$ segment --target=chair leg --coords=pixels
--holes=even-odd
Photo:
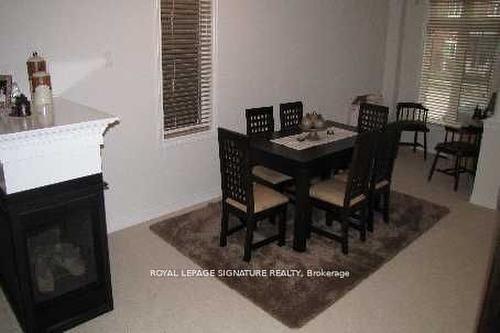
[[[384,193],[384,201],[383,214],[383,218],[385,223],[389,223],[390,219],[389,217],[390,201],[390,189],[387,189]]]
[[[306,226],[306,237],[308,240],[311,236],[312,222],[313,224],[312,217],[312,206],[308,203],[305,210],[305,216],[307,217]]]
[[[341,213],[342,233],[342,250],[343,254],[347,255],[348,253],[348,234],[349,226],[348,213],[346,209],[343,209],[342,213]]]
[[[458,156],[456,156],[455,162],[454,179],[455,177],[454,187],[454,191],[456,191],[458,190],[460,174],[459,172],[460,166],[460,157]]]
[[[437,152],[434,159],[430,172],[428,177],[428,181],[431,181],[433,174],[434,174],[437,163],[439,156],[439,152]]]
[[[325,222],[326,226],[331,226],[333,225],[333,221],[334,217],[332,212],[327,211],[326,214]]]
[[[253,240],[253,235],[255,223],[255,221],[251,217],[247,219],[246,234],[245,242],[244,247],[244,255],[243,260],[247,262],[249,262],[251,258],[251,252]]]
[[[279,215],[278,225],[279,231],[279,238],[278,245],[281,246],[285,245],[286,233],[286,208],[286,204],[282,211]]]
[[[414,154],[416,152],[418,137],[418,131],[415,131],[414,134],[414,139],[413,150]]]
[[[361,224],[360,236],[360,240],[364,242],[366,241],[366,233],[368,214],[369,209],[368,207],[369,203],[366,203],[361,210],[360,224]]]
[[[227,245],[228,222],[229,213],[224,203],[222,203],[222,213],[221,222],[220,241],[220,246],[223,247]]]
[[[424,136],[424,160],[427,160],[427,133],[425,130],[423,134]]]
[[[367,229],[369,232],[373,232],[374,228],[373,226],[374,222],[375,201],[375,193],[371,193],[368,200],[368,212],[367,225]]]

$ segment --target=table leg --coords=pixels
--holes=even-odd
[[[306,251],[306,246],[307,232],[309,225],[311,216],[311,212],[309,200],[309,189],[310,177],[307,169],[300,169],[295,172],[296,190],[296,206],[295,217],[294,232],[293,247],[295,251],[302,252]]]

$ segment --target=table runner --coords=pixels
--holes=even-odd
[[[326,131],[320,134],[321,138],[320,140],[307,140],[299,141],[298,138],[302,138],[308,134],[306,133],[302,133],[271,140],[271,142],[278,144],[283,145],[289,148],[297,150],[302,150],[314,147],[316,146],[330,143],[356,135],[356,132],[336,127],[330,127],[327,131],[333,131],[334,134],[326,134]]]

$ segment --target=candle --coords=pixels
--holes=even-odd
[[[33,74],[32,80],[34,93],[33,98],[33,104],[36,106],[41,106],[45,105],[52,104],[52,96],[51,85],[50,74],[43,72],[38,72]]]

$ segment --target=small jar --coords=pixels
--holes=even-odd
[[[50,74],[43,72],[38,72],[33,74],[32,80],[33,90],[33,98],[32,103],[37,107],[45,105],[52,105],[52,90],[51,83]]]

